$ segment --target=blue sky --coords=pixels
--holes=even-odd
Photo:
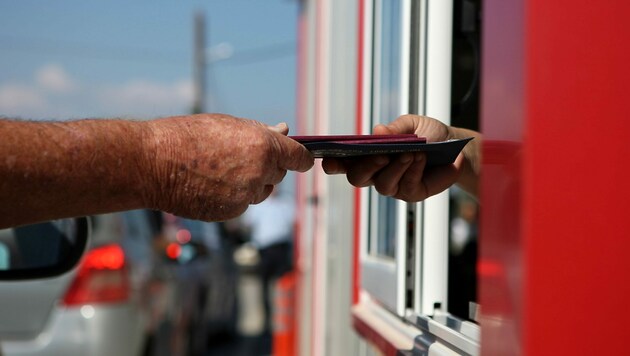
[[[207,43],[210,49],[224,42],[232,48],[232,57],[210,64],[207,77],[209,90],[207,111],[227,113],[271,123],[285,121],[294,126],[295,107],[296,49],[298,0],[122,1],[118,0],[98,1],[59,0],[53,1],[18,0],[0,2],[0,115],[33,119],[100,117],[120,117],[149,118],[190,112],[192,96],[192,81],[193,15],[198,9],[205,14]]]

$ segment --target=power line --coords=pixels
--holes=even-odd
[[[256,63],[273,60],[286,57],[291,57],[296,55],[296,41],[288,41],[286,42],[278,43],[252,48],[240,50],[235,50],[232,56],[225,60],[217,62],[217,64],[222,63],[234,65],[244,65]]]
[[[10,50],[39,54],[46,53],[90,59],[111,60],[119,60],[149,63],[157,63],[173,65],[188,65],[191,59],[179,51],[167,51],[158,49],[148,48],[117,46],[107,46],[41,38],[37,37],[23,37],[0,35],[0,46],[3,51]],[[292,40],[246,49],[235,49],[232,56],[212,64],[246,65],[263,62],[296,55],[296,41]]]
[[[92,59],[119,60],[159,63],[180,65],[184,63],[188,64],[189,59],[182,56],[180,52],[136,47],[112,46],[107,46],[73,42],[47,39],[35,37],[19,37],[0,35],[0,45],[3,50],[12,50],[40,54],[45,53]]]

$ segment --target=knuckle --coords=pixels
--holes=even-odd
[[[248,142],[247,144],[251,149],[253,154],[259,153],[264,155],[268,155],[267,154],[270,149],[267,138],[258,131],[256,135],[251,135],[251,138],[248,138]]]

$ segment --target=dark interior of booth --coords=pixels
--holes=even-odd
[[[461,319],[475,321],[477,298],[477,277],[479,204],[476,198],[455,187],[450,190],[450,196],[448,290],[448,312]],[[452,63],[451,125],[479,131],[479,97],[481,73],[481,0],[455,0],[454,5]]]

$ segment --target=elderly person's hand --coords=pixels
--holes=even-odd
[[[434,142],[476,136],[475,140],[471,141],[453,163],[447,166],[431,167],[426,167],[426,154],[419,152],[387,156],[381,155],[347,158],[325,158],[322,163],[326,174],[346,174],[348,181],[353,185],[359,187],[373,186],[380,194],[393,197],[410,202],[421,201],[431,196],[441,192],[457,182],[464,189],[476,196],[479,164],[479,142],[481,138],[479,133],[469,130],[447,126],[439,121],[428,117],[413,115],[404,115],[387,125],[377,125],[374,129],[374,134],[405,134],[414,133],[420,136],[426,137],[428,142]]]
[[[157,209],[167,211],[180,216],[205,220],[224,220],[238,216],[246,210],[249,204],[256,204],[266,199],[271,193],[275,185],[281,182],[288,170],[304,172],[313,166],[313,157],[302,145],[287,137],[288,129],[285,123],[270,127],[256,121],[240,119],[220,114],[203,114],[152,121],[150,126],[148,167],[154,182],[146,192],[147,203]]]
[[[270,127],[255,121],[240,119],[220,114],[202,114],[145,121],[107,119],[46,122],[0,119],[0,164],[0,228],[21,225],[60,218],[90,215],[142,208],[161,210],[184,217],[205,220],[224,220],[238,216],[251,204],[256,204],[265,199],[283,178],[288,170],[305,171],[312,167],[314,158],[305,147],[286,136],[288,129],[285,124]]]

